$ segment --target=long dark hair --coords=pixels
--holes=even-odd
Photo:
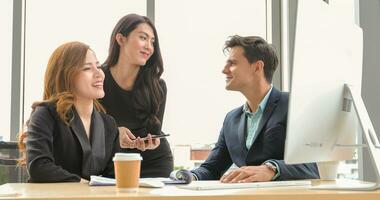
[[[108,56],[103,64],[103,66],[111,68],[117,64],[120,52],[120,47],[116,39],[116,35],[119,33],[126,37],[140,24],[145,23],[151,27],[154,33],[155,41],[153,45],[154,47],[154,52],[150,58],[149,58],[144,66],[141,66],[135,82],[133,91],[134,97],[134,104],[139,113],[143,113],[142,117],[146,117],[148,114],[148,126],[153,127],[160,127],[161,123],[157,116],[160,108],[165,98],[163,89],[160,83],[160,78],[164,70],[162,58],[159,46],[159,42],[157,32],[155,27],[151,20],[147,17],[134,14],[128,14],[120,19],[113,30],[110,40],[109,52]]]

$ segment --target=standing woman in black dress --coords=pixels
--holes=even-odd
[[[149,18],[135,14],[129,14],[120,19],[113,30],[110,41],[109,54],[103,66],[105,75],[104,88],[105,94],[104,98],[100,101],[105,108],[108,114],[114,117],[119,128],[120,142],[124,152],[140,152],[143,158],[141,168],[141,177],[168,177],[173,168],[173,159],[169,144],[165,138],[161,139],[152,139],[151,135],[158,135],[162,134],[161,130],[165,106],[167,89],[164,80],[160,78],[163,72],[163,63],[161,55],[157,33],[153,24]],[[147,142],[141,139],[147,137]]]

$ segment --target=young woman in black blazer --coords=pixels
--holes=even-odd
[[[104,76],[94,52],[85,44],[78,42],[69,42],[58,47],[51,56],[47,66],[45,75],[43,101],[34,103],[32,113],[27,125],[27,131],[22,133],[19,141],[21,151],[25,150],[23,143],[26,138],[26,155],[23,160],[27,165],[30,182],[86,182],[93,175],[100,175],[114,178],[114,171],[112,157],[120,149],[118,135],[118,130],[114,120],[111,116],[105,114],[104,110],[96,99],[104,96],[103,86]]]
[[[100,101],[110,115],[114,117],[119,128],[121,143],[124,152],[140,152],[143,158],[141,168],[141,177],[168,177],[173,168],[173,159],[169,144],[165,138],[161,139],[151,139],[151,135],[158,135],[162,134],[161,129],[162,125],[166,99],[166,85],[163,79],[160,78],[163,72],[163,64],[159,46],[158,36],[155,27],[149,18],[135,14],[129,14],[120,19],[116,25],[111,36],[109,50],[109,54],[104,64],[105,80],[104,87],[105,93],[105,97]],[[146,144],[141,138],[148,137]]]

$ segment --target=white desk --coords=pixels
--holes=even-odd
[[[167,186],[163,188],[156,189],[144,188],[140,188],[137,193],[121,193],[113,186],[100,186],[90,187],[86,184],[74,183],[39,184],[21,183],[9,183],[0,186],[0,194],[4,196],[5,193],[11,195],[7,197],[0,197],[0,199],[56,199],[79,199],[83,200],[88,199],[94,199],[101,200],[105,199],[152,200],[159,200],[164,199],[175,200],[238,200],[251,200],[255,199],[264,200],[272,199],[283,200],[304,200],[331,199],[338,200],[342,199],[347,200],[378,200],[380,197],[380,190],[366,192],[352,191],[309,190],[306,186],[282,187],[270,188],[248,189],[238,189],[218,190],[198,191],[179,189],[174,186]],[[322,184],[325,182],[313,181],[313,184]]]

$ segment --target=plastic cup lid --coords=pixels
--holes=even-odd
[[[138,153],[115,153],[114,158],[113,156],[113,161],[123,161],[128,160],[126,161],[131,160],[142,160],[142,158],[140,154]]]

